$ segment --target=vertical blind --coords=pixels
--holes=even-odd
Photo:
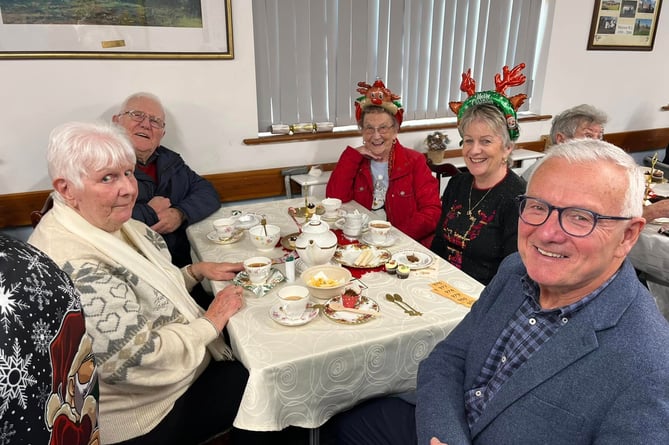
[[[478,91],[494,89],[494,75],[505,65],[512,67],[522,62],[526,64],[524,72],[528,80],[524,85],[508,90],[509,95],[526,93],[530,102],[541,36],[540,22],[545,0],[252,0],[255,47],[259,133],[268,131],[272,124],[290,124],[302,122],[334,122],[337,127],[355,124],[353,101],[360,95],[355,91],[360,80],[371,84],[379,77],[389,89],[400,96],[405,109],[404,121],[453,117],[447,103],[467,98],[460,90],[461,74],[471,68]]]

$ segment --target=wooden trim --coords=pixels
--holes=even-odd
[[[212,182],[218,193],[222,202],[233,202],[243,200],[282,196],[286,194],[282,172],[289,167],[205,175],[204,177]],[[30,213],[34,210],[41,209],[49,194],[49,190],[0,195],[0,228],[27,226],[31,224]],[[669,128],[658,128],[617,133],[605,134],[606,140],[622,148],[629,153],[663,149],[669,141]],[[517,147],[537,151],[543,151],[546,144],[547,136],[543,136],[540,140],[516,143]],[[461,149],[447,150],[446,157],[462,156]],[[332,170],[337,163],[320,164],[323,170]],[[294,192],[299,194],[299,189],[295,188]]]
[[[256,145],[289,142],[296,142],[355,137],[360,137],[360,130],[351,130],[347,131],[329,132],[317,133],[298,133],[290,135],[273,135],[254,138],[248,138],[243,140],[244,145]],[[457,128],[457,122],[423,125],[406,126],[400,128],[400,134],[405,133],[424,131],[432,131]],[[532,115],[518,118],[518,122],[528,122],[546,120],[552,119],[552,115]]]

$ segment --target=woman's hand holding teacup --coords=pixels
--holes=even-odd
[[[243,306],[243,289],[241,286],[229,285],[217,293],[204,315],[217,329],[221,332],[232,315],[239,311]]]

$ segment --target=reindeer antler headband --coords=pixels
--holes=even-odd
[[[471,76],[471,69],[462,74],[462,81],[460,89],[468,94],[468,98],[463,102],[449,102],[449,106],[452,111],[458,115],[458,122],[466,110],[473,105],[486,104],[491,104],[497,107],[505,116],[510,137],[514,142],[519,136],[519,131],[517,120],[516,110],[523,104],[527,97],[525,94],[518,94],[509,98],[505,94],[506,88],[522,85],[525,81],[527,77],[520,72],[525,68],[525,63],[520,63],[512,69],[505,65],[502,70],[503,78],[499,73],[495,75],[495,83],[496,87],[495,91],[489,91],[475,92],[476,84],[475,80]]]
[[[388,89],[380,79],[377,79],[373,85],[363,82],[358,82],[356,91],[364,95],[357,98],[355,102],[356,114],[356,120],[360,122],[362,115],[362,111],[369,106],[380,106],[389,112],[394,116],[400,126],[403,119],[403,111],[402,104],[399,102],[400,96],[393,93]]]

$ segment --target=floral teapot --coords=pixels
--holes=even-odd
[[[298,237],[295,243],[296,250],[307,267],[318,265],[327,264],[333,257],[337,247],[337,237],[330,229],[328,224],[320,219],[319,215],[313,215],[309,222],[302,227],[302,232]]]

